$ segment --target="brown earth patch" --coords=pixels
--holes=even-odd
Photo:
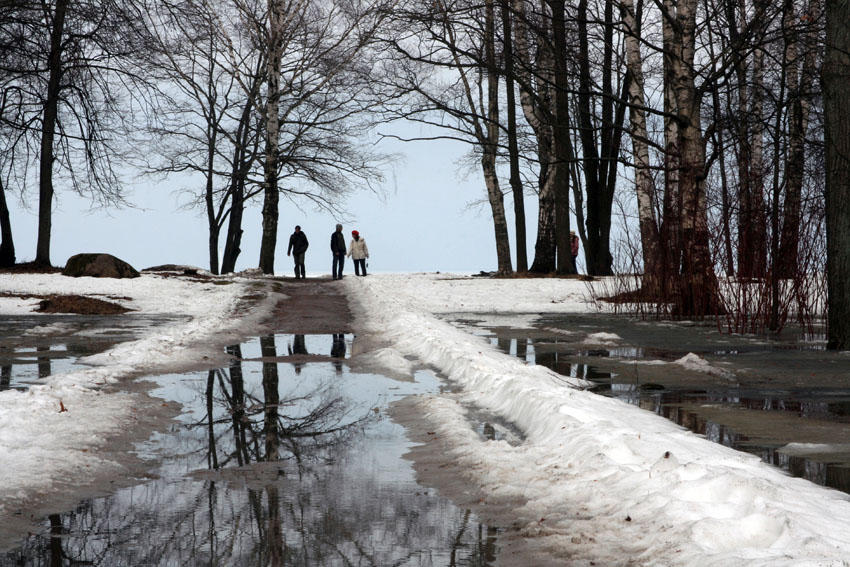
[[[0,268],[0,273],[33,273],[37,274],[50,273],[60,273],[63,269],[60,267],[46,266],[34,263],[33,261],[28,263],[22,263],[7,267]]]
[[[268,317],[267,324],[275,330],[296,334],[316,334],[351,333],[353,318],[343,288],[339,283],[329,278],[316,278],[307,280],[277,279],[279,291],[287,296],[279,300]]]
[[[102,315],[123,314],[132,310],[118,304],[94,298],[75,295],[49,295],[40,301],[36,311],[43,313],[66,313],[96,315]]]

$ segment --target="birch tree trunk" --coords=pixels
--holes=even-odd
[[[631,78],[629,89],[630,130],[634,168],[635,185],[638,207],[638,218],[642,245],[644,272],[642,288],[646,295],[664,297],[665,285],[663,266],[663,255],[660,239],[659,224],[655,214],[654,184],[651,172],[648,140],[649,136],[646,120],[646,104],[644,90],[644,78],[640,48],[641,23],[637,16],[642,10],[642,0],[638,0],[638,10],[635,9],[634,0],[621,0],[621,10],[625,31],[626,65]]]
[[[680,281],[678,293],[678,308],[683,315],[703,316],[714,313],[718,309],[716,277],[714,273],[710,254],[705,184],[705,144],[702,134],[700,117],[701,95],[697,90],[695,82],[695,48],[697,0],[681,0],[663,17],[665,44],[673,49],[670,59],[670,85],[676,106],[679,167],[680,231],[680,251],[676,254],[680,261]],[[673,3],[665,0],[665,7]]]
[[[682,204],[679,180],[680,172],[679,123],[672,117],[678,114],[678,106],[674,92],[673,58],[677,40],[674,33],[672,21],[665,17],[663,29],[663,65],[664,83],[663,87],[664,129],[664,191],[662,209],[662,220],[660,228],[660,240],[663,255],[660,270],[660,282],[666,283],[678,278],[680,267],[681,239],[681,220]],[[674,17],[676,3],[672,0],[663,0],[663,13]],[[678,281],[674,287],[678,290]]]
[[[495,51],[495,0],[485,0],[485,48],[487,63],[487,96],[488,104],[486,130],[486,138],[483,145],[481,162],[493,218],[496,243],[498,274],[508,274],[513,271],[512,266],[507,223],[504,206],[504,201],[498,178],[496,164],[499,140],[499,99],[498,70]]]
[[[523,273],[528,271],[526,228],[523,185],[520,177],[519,154],[517,136],[514,66],[510,0],[501,0],[501,14],[503,33],[503,55],[505,71],[507,118],[508,122],[507,126],[510,176],[509,181],[513,193],[515,221],[515,238],[517,253],[517,271]]]
[[[826,0],[826,49],[822,74],[825,130],[826,176],[827,279],[828,289],[828,347],[832,349],[850,350],[850,248],[847,244],[850,240],[850,99],[847,95],[850,90],[850,3],[846,0]]]
[[[278,169],[279,164],[280,90],[281,63],[283,56],[284,9],[281,0],[268,0],[269,35],[268,40],[267,85],[265,149],[262,220],[262,232],[259,267],[264,274],[273,274],[279,212]]]
[[[556,245],[554,184],[552,147],[553,143],[552,124],[546,117],[552,115],[551,107],[553,76],[553,65],[551,47],[546,39],[550,34],[546,18],[541,19],[540,28],[535,36],[537,40],[536,59],[532,62],[529,43],[529,32],[524,0],[514,0],[513,7],[516,17],[514,43],[517,59],[523,63],[515,67],[520,93],[520,103],[525,119],[535,133],[538,165],[538,219],[534,258],[530,271],[534,273],[554,273],[556,269]],[[534,65],[534,77],[529,71],[529,65]]]

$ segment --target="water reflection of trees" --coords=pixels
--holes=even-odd
[[[269,362],[243,364],[240,346],[229,347],[230,367],[210,371],[196,384],[196,399],[189,408],[195,420],[179,428],[167,445],[171,453],[158,480],[119,491],[111,496],[85,502],[71,513],[49,517],[49,533],[27,538],[22,549],[0,557],[0,566],[25,565],[57,567],[83,564],[116,567],[144,565],[250,565],[274,567],[296,565],[488,565],[495,553],[495,536],[446,501],[423,493],[413,484],[376,482],[358,457],[363,439],[358,433],[369,420],[324,379],[309,384],[286,363]],[[276,358],[274,337],[263,337],[260,342],[264,361]],[[327,375],[335,380],[335,371],[327,365]]]

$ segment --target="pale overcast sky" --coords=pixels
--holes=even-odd
[[[492,220],[479,168],[463,180],[456,163],[468,147],[455,141],[391,143],[386,151],[406,154],[405,160],[397,164],[394,177],[389,173],[384,203],[375,195],[364,193],[351,196],[346,207],[352,222],[343,222],[347,242],[352,229],[357,229],[366,240],[370,251],[369,269],[375,272],[443,271],[472,273],[497,269]],[[52,264],[62,266],[72,254],[84,252],[107,252],[119,257],[139,269],[167,263],[184,264],[209,269],[206,220],[202,210],[184,210],[179,207],[180,198],[170,186],[145,181],[135,188],[131,201],[141,208],[89,212],[89,202],[59,188],[59,202],[55,208],[51,252]],[[329,240],[337,219],[308,207],[302,212],[286,200],[281,200],[278,243],[274,268],[277,274],[290,275],[293,262],[286,255],[288,239],[295,225],[300,224],[311,242],[305,262],[308,275],[331,274]],[[11,202],[17,262],[34,260],[37,233],[36,204],[34,197],[28,211]],[[257,266],[260,240],[260,205],[246,211],[242,249],[237,266],[238,270]],[[530,262],[536,233],[536,196],[527,196],[526,202]],[[353,273],[353,263],[347,262],[346,273]],[[509,214],[513,204],[508,197],[505,204]],[[468,204],[478,201],[484,203],[469,209]]]

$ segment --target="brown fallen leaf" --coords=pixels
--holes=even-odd
[[[62,400],[60,398],[60,408],[59,413],[67,412],[68,411],[66,407],[64,405]]]

